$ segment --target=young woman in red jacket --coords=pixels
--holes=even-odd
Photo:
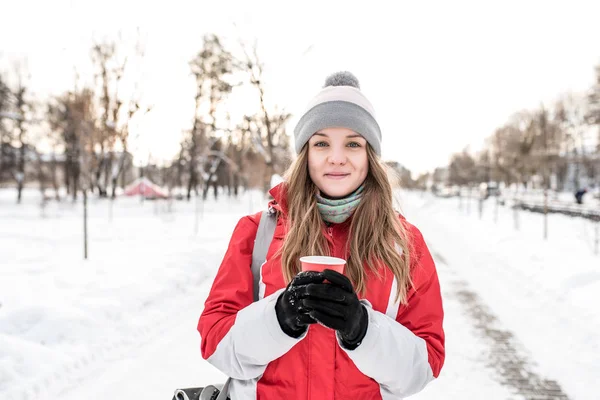
[[[400,399],[420,391],[440,373],[444,360],[443,308],[436,268],[421,233],[394,210],[391,185],[381,160],[381,132],[371,104],[360,90],[357,79],[351,73],[343,72],[329,76],[324,87],[313,99],[294,130],[297,158],[286,175],[285,181],[270,191],[274,199],[269,206],[277,212],[277,225],[266,259],[260,270],[259,300],[253,303],[253,278],[250,266],[260,213],[242,218],[236,227],[199,321],[202,356],[232,379],[229,389],[231,400],[258,399],[312,400],[355,399]],[[300,272],[300,257],[308,255],[328,255],[346,259],[344,275],[327,269],[323,272]]]

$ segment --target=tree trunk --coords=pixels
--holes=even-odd
[[[4,134],[2,130],[2,126],[0,126],[0,182],[1,184],[3,178],[4,172],[3,167],[4,169]]]
[[[118,167],[117,171],[116,172],[112,174],[112,189],[111,198],[114,199],[116,198],[116,190],[118,179],[120,175],[124,175],[123,172],[125,161],[126,150],[124,150],[119,160]],[[122,182],[122,186],[124,189],[124,182]]]
[[[71,182],[73,171],[73,165],[72,156],[71,152],[67,149],[66,154],[64,166],[64,181],[66,189],[67,194],[67,198],[71,193]]]
[[[60,201],[59,187],[58,186],[56,170],[57,170],[56,155],[55,148],[53,148],[53,149],[50,167],[51,169],[51,175],[52,185],[55,193],[55,197],[56,201]]]
[[[42,198],[42,202],[45,202],[45,186],[43,169],[43,165],[41,155],[39,152],[36,152],[37,158],[37,172],[40,188],[40,190]]]
[[[24,175],[25,155],[25,146],[22,140],[22,130],[19,134],[21,145],[19,159],[17,167],[17,171],[16,176],[18,196],[17,199],[17,203],[21,203],[23,186],[24,186],[25,174]]]
[[[189,201],[191,198],[191,193],[192,189],[196,190],[197,193],[197,185],[198,185],[196,172],[192,170],[191,172],[190,170],[190,175],[188,183],[187,192],[187,200]]]
[[[112,168],[114,156],[113,155],[113,151],[111,150],[108,154],[105,165],[104,166],[104,181],[105,197],[108,197],[109,183],[111,182],[112,174]]]
[[[99,156],[99,160],[95,174],[95,183],[98,190],[98,193],[99,197],[106,197],[106,189],[102,187],[101,181],[102,173],[103,172],[106,161],[106,157],[104,152],[104,148],[105,147],[101,146],[101,151]]]
[[[176,184],[178,188],[182,188],[183,184],[182,178],[183,172],[183,156],[184,158],[183,145],[178,159],[177,169],[177,173]]]
[[[88,231],[87,229],[88,225],[87,221],[88,217],[87,200],[87,191],[84,187],[83,192],[83,227],[84,249],[84,259],[87,260],[88,258]]]
[[[77,199],[79,187],[79,183],[81,168],[79,161],[77,163],[73,163],[71,171],[72,171],[72,176],[71,180],[72,186],[72,194],[74,203]]]
[[[240,182],[239,175],[238,173],[235,173],[233,177],[233,189],[234,197],[237,198],[239,193],[239,186]]]

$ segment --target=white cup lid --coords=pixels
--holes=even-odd
[[[300,258],[300,261],[303,262],[318,264],[329,265],[336,265],[345,264],[346,260],[339,258],[327,256],[305,256]]]

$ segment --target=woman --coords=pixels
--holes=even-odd
[[[443,311],[439,283],[434,263],[420,232],[393,209],[392,188],[380,159],[381,133],[371,104],[363,94],[354,75],[344,72],[329,76],[325,86],[311,102],[295,129],[295,146],[298,156],[286,175],[285,181],[270,191],[273,199],[269,205],[278,212],[277,227],[261,273],[259,301],[253,303],[253,283],[250,263],[260,213],[242,218],[236,227],[199,321],[202,356],[232,379],[230,393],[232,400],[253,399],[400,399],[420,391],[440,372],[444,359]],[[347,260],[344,275],[333,271],[300,273],[299,258],[308,255],[329,255]]]

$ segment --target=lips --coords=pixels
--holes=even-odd
[[[350,175],[349,173],[328,173],[324,175],[326,176],[325,177],[332,179],[342,179]]]

